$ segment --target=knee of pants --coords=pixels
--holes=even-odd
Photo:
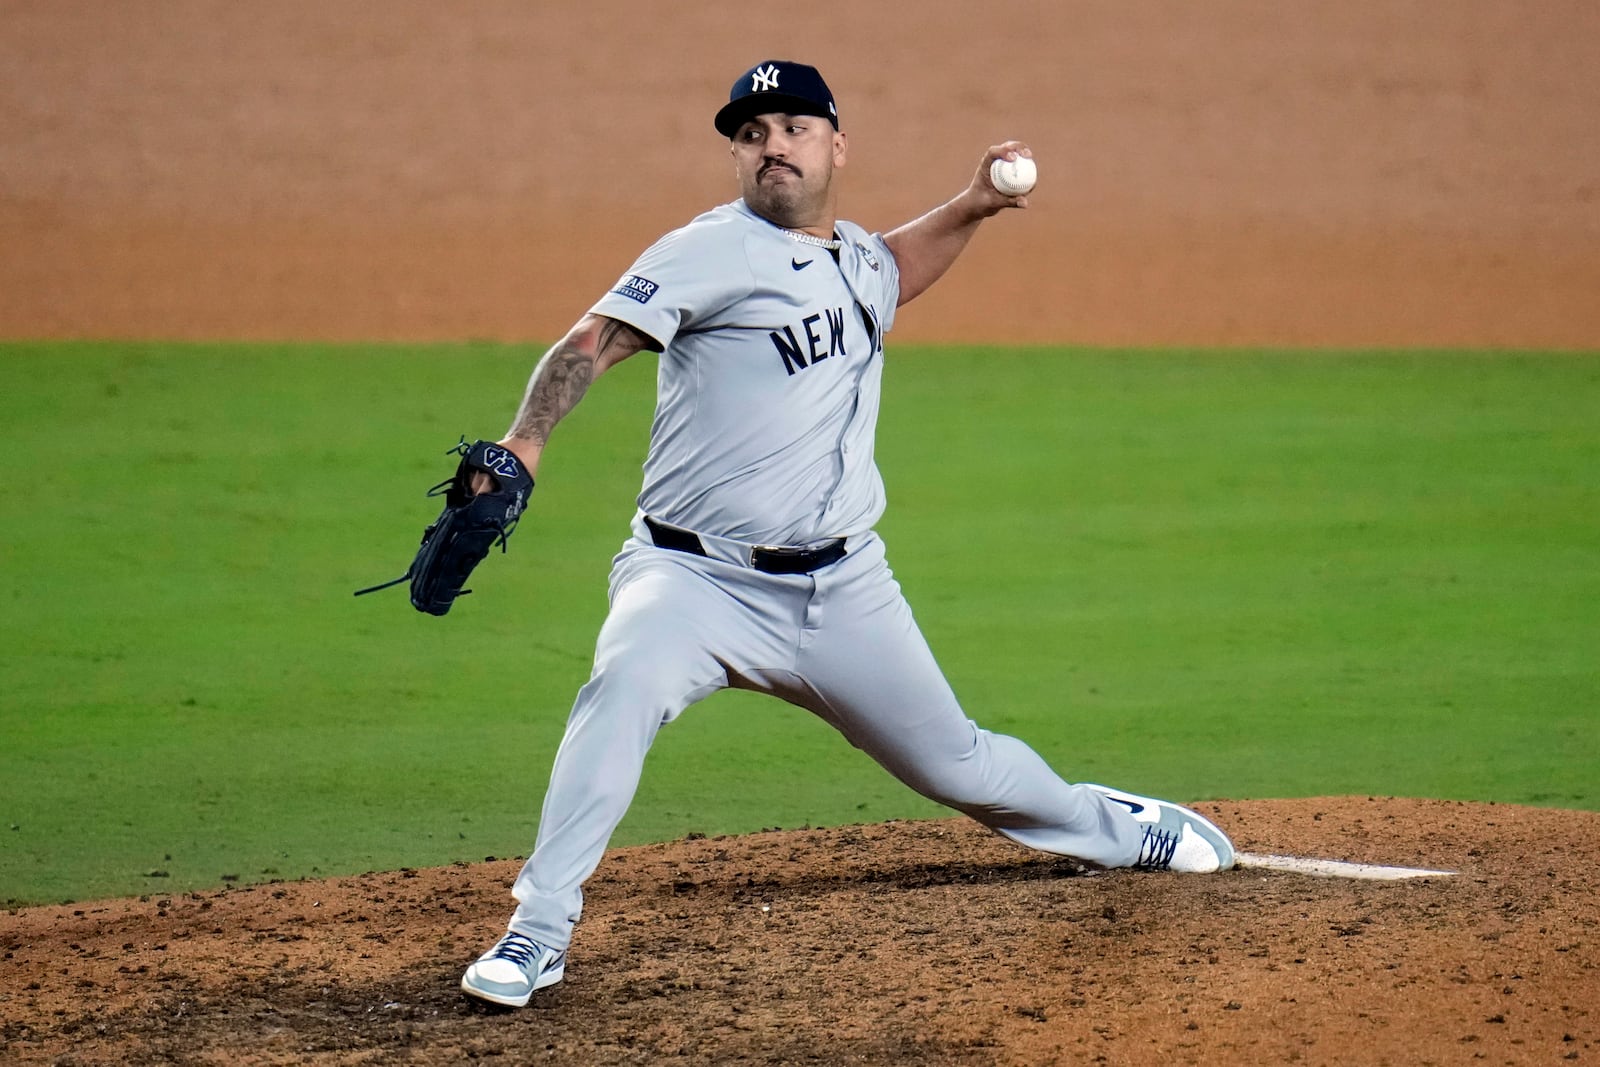
[[[929,799],[963,812],[980,810],[994,803],[996,791],[987,780],[984,767],[985,762],[976,750],[962,757],[946,757],[891,769],[903,783]]]
[[[571,712],[552,774],[550,793],[581,804],[584,809],[617,809],[616,818],[631,800],[644,762],[659,729],[696,700],[717,688],[714,683],[685,689],[685,680],[655,673],[631,660],[613,668],[599,668],[579,693]]]
[[[593,675],[580,692],[573,711],[573,723],[601,720],[610,728],[625,730],[630,722],[651,731],[661,724],[676,718],[688,705],[726,685],[726,674],[713,662],[696,663],[693,657],[633,653],[607,657],[597,663]]]
[[[987,811],[1004,809],[994,791],[987,784],[973,776],[946,772],[937,774],[924,774],[915,779],[904,779],[908,785],[927,798],[965,814],[974,815]]]
[[[973,724],[972,746],[963,751],[927,754],[909,759],[900,767],[890,767],[901,781],[928,798],[983,821],[984,814],[1005,814],[1014,811],[1023,796],[1045,779],[1053,781],[1054,777],[1031,750],[1014,739],[985,730]]]

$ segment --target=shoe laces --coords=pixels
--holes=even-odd
[[[1145,827],[1138,860],[1133,864],[1136,868],[1150,870],[1165,870],[1169,865],[1179,843],[1180,835],[1176,832],[1156,826]]]
[[[489,954],[489,958],[509,960],[521,968],[527,968],[530,964],[542,951],[542,946],[523,935],[512,932],[505,935]]]

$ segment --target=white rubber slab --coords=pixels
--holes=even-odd
[[[1319,876],[1371,880],[1400,880],[1425,877],[1447,877],[1455,875],[1454,871],[1365,864],[1334,860],[1278,855],[1242,853],[1236,853],[1235,862],[1238,867],[1260,868]]]

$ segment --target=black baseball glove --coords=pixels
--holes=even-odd
[[[446,615],[456,598],[471,592],[461,587],[497,541],[505,552],[507,540],[527,505],[535,482],[515,454],[500,445],[480,440],[469,446],[464,440],[448,453],[462,456],[453,476],[428,490],[428,497],[445,495],[445,506],[439,517],[425,529],[420,546],[406,574],[395,580],[355,592],[358,596],[410,581],[412,605],[419,611],[438,616]],[[488,475],[494,487],[475,494],[472,487],[476,474]]]

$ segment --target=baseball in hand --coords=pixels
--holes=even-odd
[[[1019,156],[1016,160],[995,159],[991,165],[991,179],[995,188],[1002,194],[1008,196],[1020,196],[1026,194],[1035,186],[1037,178],[1037,169],[1033,158]]]

